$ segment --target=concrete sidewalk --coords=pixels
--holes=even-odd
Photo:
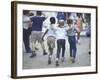
[[[88,54],[89,48],[89,38],[85,37],[81,37],[80,39],[81,43],[79,44],[77,44],[77,54],[76,61],[77,62],[73,63],[70,61],[69,50],[69,44],[67,40],[66,41],[66,46],[65,57],[65,61],[62,63],[60,60],[60,66],[58,67],[77,67],[86,66],[90,66],[91,64],[91,55]],[[30,53],[23,53],[23,69],[32,69],[47,68],[56,68],[55,64],[56,52],[56,48],[55,48],[52,58],[52,64],[50,65],[48,65],[48,55],[44,56],[43,55],[41,47],[39,43],[37,43],[37,47],[40,49],[36,52],[37,54],[37,56],[33,58],[28,57],[32,54]],[[48,50],[47,45],[45,40],[45,44],[47,52],[48,52]]]

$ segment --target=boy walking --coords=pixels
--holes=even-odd
[[[56,21],[54,17],[51,17],[50,20],[50,25],[46,31],[45,32],[42,38],[42,40],[47,33],[47,43],[49,52],[48,63],[49,64],[51,64],[51,60],[54,48],[55,48],[55,30],[53,29],[55,26]]]
[[[26,52],[27,53],[31,53],[32,52],[30,46],[29,38],[31,33],[31,21],[29,17],[29,10],[24,10],[23,13],[23,41],[25,46]]]
[[[77,48],[76,45],[76,36],[75,38],[76,31],[78,34],[79,30],[76,28],[75,24],[73,25],[72,23],[74,22],[70,19],[67,20],[68,27],[67,32],[69,45],[70,47],[70,55],[72,63],[76,62],[75,61]]]

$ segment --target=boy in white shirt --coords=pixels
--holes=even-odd
[[[55,38],[57,39],[57,54],[56,54],[56,66],[59,66],[60,52],[62,47],[62,61],[64,61],[64,55],[65,55],[65,43],[66,43],[66,36],[67,36],[67,28],[64,26],[64,20],[59,20],[59,25],[57,26],[54,25],[55,24],[55,21],[54,20],[52,20],[52,18],[50,18],[51,20],[50,22],[53,23],[50,25],[50,28],[44,33],[44,35],[43,35],[44,38],[44,35],[48,32],[48,38],[47,38],[47,43],[49,47],[49,52],[51,53],[49,54],[48,64],[50,64],[51,63],[51,55],[52,55],[53,49],[55,45]],[[53,19],[54,19],[54,18]],[[51,41],[51,42],[50,42]]]
[[[42,38],[42,41],[47,32],[47,42],[49,53],[48,64],[51,64],[51,59],[53,52],[54,47],[55,49],[55,29],[54,31],[55,24],[56,22],[55,17],[51,17],[50,20],[50,25],[46,31],[45,32]]]

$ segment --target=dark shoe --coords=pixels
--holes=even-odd
[[[72,61],[72,63],[75,63],[75,58],[73,58]]]
[[[36,56],[36,55],[35,51],[33,51],[31,56],[29,57],[32,58]]]
[[[35,49],[35,50],[39,50],[36,46]]]
[[[91,54],[90,50],[89,53],[88,51],[89,55]]]
[[[27,53],[32,53],[32,51],[30,50],[28,51],[25,52]]]
[[[51,58],[48,59],[48,64],[51,64]]]
[[[47,52],[43,51],[43,55],[47,55]]]
[[[56,66],[59,66],[59,63],[57,59],[56,64]]]

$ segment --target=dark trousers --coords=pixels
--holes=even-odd
[[[77,38],[79,41],[80,37],[80,31],[77,35]]]
[[[58,58],[60,58],[61,47],[62,49],[62,57],[64,57],[65,53],[65,39],[58,39],[57,42],[57,53],[56,58],[60,59]]]
[[[76,40],[75,36],[68,36],[68,39],[70,47],[70,57],[74,57],[75,59],[76,55],[76,50],[77,52],[76,44]]]
[[[31,28],[27,28],[29,29],[23,29],[23,41],[25,46],[26,52],[29,52],[31,50],[29,46],[30,45],[29,42],[29,37],[31,33]]]

